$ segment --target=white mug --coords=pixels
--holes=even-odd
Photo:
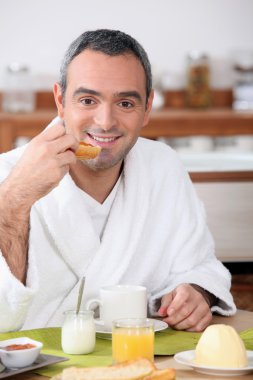
[[[142,286],[128,285],[114,285],[110,286],[107,286],[100,289],[100,299],[90,299],[86,304],[86,308],[89,310],[93,310],[95,304],[95,308],[99,304],[100,314],[100,319],[106,328],[111,329],[113,320],[124,318],[147,318],[147,292],[146,288]]]

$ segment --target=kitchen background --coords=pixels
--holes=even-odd
[[[250,82],[250,108],[253,108],[253,25],[252,21],[253,0],[129,0],[125,2],[117,0],[97,0],[93,1],[81,0],[0,0],[0,44],[1,48],[0,69],[0,91],[9,86],[7,66],[14,62],[26,65],[30,68],[30,80],[26,82],[26,86],[32,84],[34,90],[50,90],[54,81],[58,79],[59,68],[63,54],[72,40],[85,30],[100,28],[120,29],[131,34],[141,42],[147,51],[153,67],[154,81],[156,92],[154,107],[158,108],[165,103],[160,91],[175,91],[184,89],[186,85],[187,55],[193,51],[207,54],[210,73],[210,88],[215,89],[230,89],[234,87],[238,76],[234,69],[235,65],[246,65],[246,71],[249,67],[252,71],[247,75]],[[164,140],[181,152],[227,150],[253,152],[253,138],[249,136],[237,136],[237,138],[215,139],[197,137],[189,139],[177,138]]]
[[[1,78],[0,87],[2,87],[5,68],[11,61],[18,61],[29,65],[35,77],[35,84],[37,88],[51,88],[53,82],[58,76],[59,66],[63,55],[70,42],[81,33],[88,29],[105,28],[115,28],[131,34],[141,42],[147,51],[156,73],[166,76],[166,86],[170,88],[179,88],[184,85],[186,58],[187,53],[194,49],[208,54],[211,61],[211,83],[214,88],[226,88],[233,85],[233,74],[232,65],[234,57],[244,50],[253,50],[253,0],[130,0],[126,1],[114,0],[92,0],[0,0],[0,41],[1,51],[0,68]]]
[[[169,92],[177,94],[185,89],[187,82],[187,56],[189,52],[198,51],[207,55],[210,72],[210,87],[215,90],[227,92],[231,90],[233,97],[238,84],[238,73],[235,69],[235,65],[243,67],[239,74],[246,74],[247,91],[245,95],[249,101],[245,108],[253,108],[253,0],[92,0],[0,0],[0,92],[4,92],[8,75],[6,69],[9,64],[15,62],[28,66],[30,70],[30,78],[24,83],[35,91],[51,91],[53,83],[58,79],[59,68],[63,54],[73,39],[86,30],[100,28],[119,29],[134,36],[144,46],[152,62],[156,91],[155,108],[162,108],[165,102],[164,93]],[[178,150],[188,170],[218,171],[221,167],[225,170],[247,170],[251,175],[251,181],[243,182],[222,180],[216,183],[195,183],[196,188],[206,207],[211,230],[215,238],[218,253],[234,273],[233,288],[240,307],[253,309],[253,278],[251,266],[253,259],[253,201],[253,134],[224,136],[220,129],[220,136],[199,135],[169,138],[161,135],[158,138]],[[27,136],[19,136],[15,141],[15,146],[27,141]],[[253,123],[253,110],[248,110],[245,117],[250,118],[248,124]],[[20,125],[22,118],[18,117],[11,122]]]

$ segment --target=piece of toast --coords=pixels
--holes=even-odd
[[[106,367],[93,367],[81,368],[71,367],[66,369],[61,373],[52,378],[52,380],[173,380],[175,377],[175,370],[172,369],[158,370],[152,362],[147,359],[143,358],[127,361],[122,363]]]
[[[143,378],[143,380],[174,380],[176,377],[176,373],[175,369],[171,368],[168,368],[159,370],[158,369],[154,371],[149,375]]]
[[[97,146],[93,146],[82,141],[79,144],[79,146],[75,153],[76,157],[81,160],[92,159],[96,157],[101,151],[101,147]]]

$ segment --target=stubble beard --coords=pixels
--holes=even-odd
[[[107,170],[123,162],[129,152],[135,144],[137,140],[136,138],[136,140],[131,142],[131,144],[130,144],[122,150],[114,157],[112,155],[111,159],[109,155],[105,150],[104,152],[103,149],[97,158],[83,161],[84,164],[90,169],[94,171]]]

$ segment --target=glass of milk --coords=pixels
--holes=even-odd
[[[95,346],[96,338],[96,333],[94,319],[94,312],[89,310],[89,311],[81,311],[77,314],[75,310],[71,310],[64,313],[65,317],[61,333],[61,342],[63,351],[68,354],[86,354],[90,353],[94,350]]]

